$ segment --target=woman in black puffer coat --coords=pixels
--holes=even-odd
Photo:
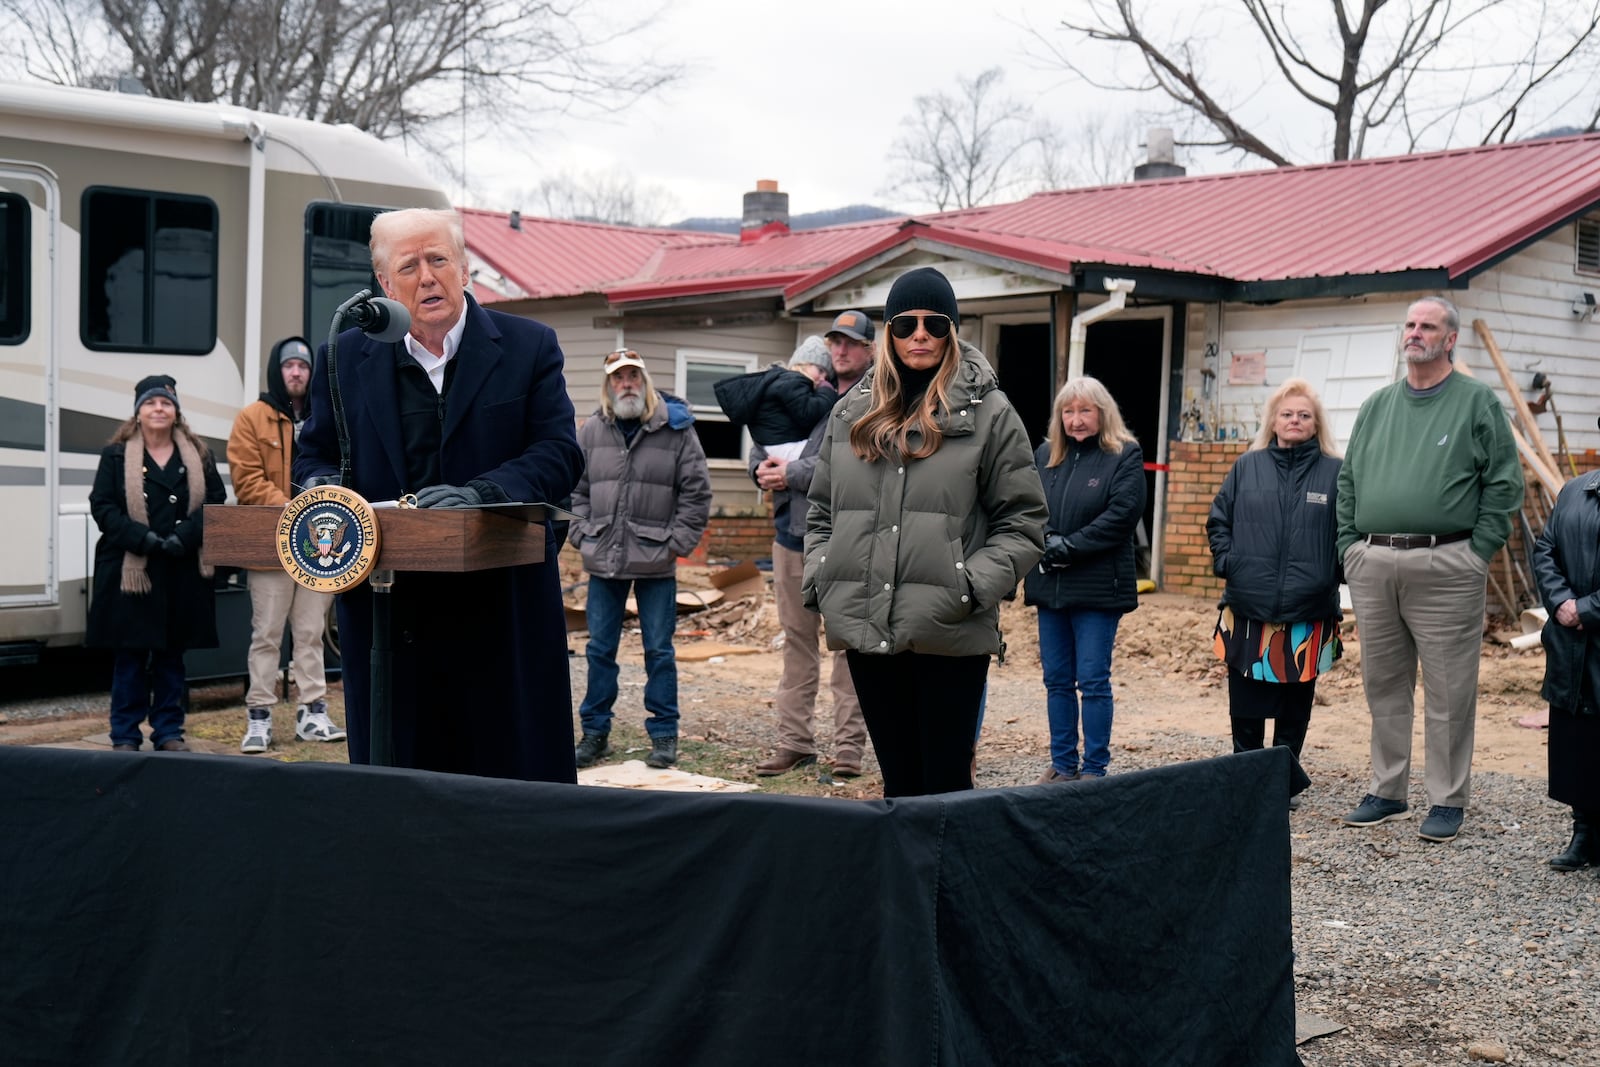
[[[1275,719],[1273,745],[1288,747],[1298,761],[1307,731],[1317,677],[1339,656],[1339,567],[1335,550],[1337,485],[1341,463],[1321,401],[1308,381],[1292,377],[1279,387],[1265,405],[1258,437],[1231,469],[1213,503],[1206,527],[1216,575],[1226,581],[1214,639],[1217,655],[1227,663],[1232,731],[1235,752],[1263,748],[1266,718]],[[1296,774],[1290,794],[1297,794],[1309,783],[1303,774]]]
[[[1039,783],[1102,776],[1107,772],[1113,709],[1110,675],[1113,645],[1121,616],[1137,607],[1135,538],[1147,499],[1141,447],[1126,428],[1115,400],[1097,379],[1079,376],[1065,384],[1053,404],[1048,440],[1035,452],[1035,464],[1044,487],[1049,511],[1044,558],[1024,579],[1024,603],[1038,608],[1039,642],[1051,736],[1051,764]],[[1078,752],[1080,713],[1082,725],[1082,755]]]
[[[1570,871],[1600,864],[1600,778],[1593,770],[1600,762],[1600,549],[1600,472],[1592,472],[1566,483],[1534,547],[1534,575],[1548,617],[1541,634],[1547,662],[1542,696],[1550,705],[1548,749],[1548,795],[1573,809],[1573,836],[1566,850],[1547,861],[1555,870]]]

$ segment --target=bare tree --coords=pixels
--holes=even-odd
[[[152,96],[222,102],[322,121],[351,123],[378,136],[416,135],[446,119],[470,115],[481,121],[526,121],[530,113],[585,107],[614,111],[676,79],[679,68],[653,59],[622,55],[622,46],[649,21],[619,21],[576,0],[101,0],[0,0],[0,11],[11,15],[24,31],[7,50],[30,76],[66,84],[97,84],[115,69],[129,70]],[[91,50],[84,41],[103,40],[107,51]]]
[[[941,211],[987,204],[1000,196],[1021,191],[1033,176],[1029,156],[1038,146],[1041,131],[1026,104],[997,94],[1004,75],[1000,68],[990,68],[974,78],[958,78],[958,92],[916,96],[913,112],[901,121],[902,133],[890,150],[897,167],[889,193],[907,196]]]
[[[1506,141],[1514,131],[1550,124],[1567,108],[1581,108],[1592,130],[1600,104],[1593,72],[1600,36],[1600,0],[1325,0],[1321,6],[1270,0],[1240,0],[1187,9],[1184,20],[1154,13],[1149,0],[1081,0],[1085,17],[1060,23],[1072,38],[1098,47],[1072,49],[1046,38],[1044,43],[1058,61],[1095,87],[1160,94],[1191,126],[1189,145],[1219,147],[1285,166],[1296,154],[1287,137],[1268,128],[1288,92],[1323,113],[1326,125],[1321,141],[1330,159],[1360,158],[1383,133],[1385,146],[1405,151],[1441,144]],[[1252,42],[1271,63],[1264,81],[1245,86],[1237,70],[1207,68],[1223,40]],[[1110,73],[1088,64],[1110,58]],[[1126,73],[1129,59],[1138,73]]]
[[[668,213],[676,208],[673,199],[663,186],[638,186],[632,176],[600,172],[571,173],[563,172],[542,180],[533,191],[521,195],[530,203],[542,205],[542,210],[548,217],[621,225],[652,227],[664,225]]]

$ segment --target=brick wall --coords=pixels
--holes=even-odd
[[[1205,531],[1205,523],[1214,497],[1229,469],[1248,446],[1248,441],[1208,442],[1188,442],[1174,441],[1169,443],[1169,470],[1167,482],[1162,575],[1162,591],[1214,598],[1221,593],[1222,583],[1212,574],[1212,562]]]
[[[1223,583],[1213,576],[1205,524],[1214,495],[1237,457],[1248,447],[1248,442],[1174,442],[1170,443],[1170,468],[1167,484],[1162,590],[1206,597],[1219,596]],[[1528,516],[1535,532],[1540,528],[1543,506],[1537,503],[1537,483],[1527,474],[1528,488]],[[1600,466],[1600,455],[1592,450],[1572,455],[1579,472],[1587,472]],[[1511,546],[1515,560],[1523,561],[1521,530],[1514,524]],[[1497,579],[1504,579],[1498,559],[1493,566]]]
[[[705,534],[696,555],[703,561],[752,560],[771,558],[774,529],[768,510],[714,508]]]

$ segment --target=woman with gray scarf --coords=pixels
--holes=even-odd
[[[153,746],[160,751],[188,751],[183,732],[186,682],[184,651],[217,646],[211,568],[199,562],[203,533],[202,504],[224,502],[225,488],[208,449],[189,429],[182,416],[173,378],[158,374],[143,378],[135,388],[135,410],[102,451],[89,506],[101,534],[96,549],[87,645],[114,650],[110,721],[113,749],[134,752],[142,743],[141,723],[149,717]]]

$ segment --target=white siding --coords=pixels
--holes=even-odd
[[[1488,325],[1523,395],[1532,398],[1531,380],[1536,370],[1550,376],[1570,448],[1576,452],[1600,447],[1594,420],[1600,401],[1600,321],[1573,315],[1572,300],[1585,290],[1600,295],[1600,279],[1576,272],[1574,227],[1569,225],[1473,279],[1468,289],[1444,293],[1459,307],[1462,320],[1457,357],[1509,402],[1497,370],[1472,322],[1480,318]],[[1272,305],[1192,305],[1188,308],[1183,401],[1199,400],[1209,427],[1238,425],[1240,437],[1253,435],[1259,424],[1261,406],[1274,388],[1294,372],[1301,349],[1321,337],[1345,335],[1371,337],[1373,331],[1392,327],[1396,343],[1408,304],[1424,291],[1352,298],[1299,301]],[[1266,352],[1266,385],[1229,385],[1227,378],[1232,352]],[[1557,447],[1555,417],[1548,411],[1536,419],[1552,453]],[[1202,366],[1215,371],[1208,400]],[[1326,391],[1326,379],[1307,373],[1319,390]],[[1216,342],[1216,354],[1207,360],[1207,345]],[[1360,402],[1353,394],[1344,396],[1342,403]],[[1314,360],[1304,369],[1314,372]]]

